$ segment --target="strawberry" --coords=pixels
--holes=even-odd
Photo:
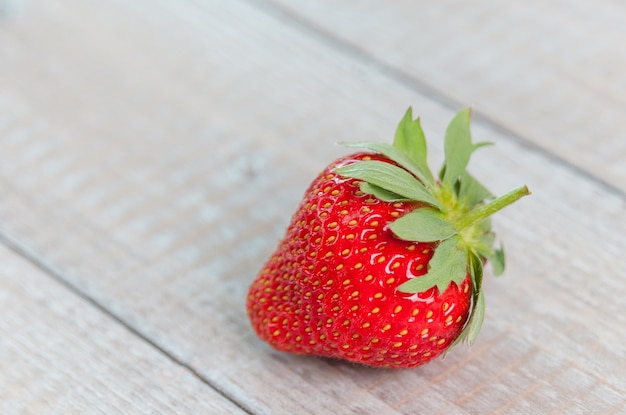
[[[494,237],[488,216],[530,193],[526,185],[495,199],[466,169],[471,153],[487,143],[471,143],[469,110],[459,111],[448,127],[444,141],[445,163],[437,180],[426,162],[426,144],[419,120],[414,118],[410,107],[398,126],[393,145],[378,143],[350,143],[345,146],[366,150],[337,160],[325,169],[310,185],[281,242],[250,287],[247,299],[247,312],[257,335],[278,350],[337,358],[379,367],[409,368],[423,364],[441,355],[453,345],[464,340],[471,344],[480,330],[484,314],[484,300],[481,288],[484,262],[491,261],[495,275],[504,269],[504,254],[502,248],[494,248]]]

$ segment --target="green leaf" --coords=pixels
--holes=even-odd
[[[427,163],[427,146],[424,133],[419,118],[414,120],[412,114],[412,109],[410,106],[399,124],[396,130],[393,146],[401,150],[415,165],[423,173],[427,174],[429,182],[432,182],[433,178]]]
[[[426,190],[423,184],[407,171],[397,166],[381,161],[361,161],[341,167],[335,170],[336,173],[342,176],[363,180],[378,187],[411,200],[422,202],[441,208],[440,204],[430,192]]]
[[[428,208],[421,208],[408,213],[391,223],[390,228],[397,237],[404,240],[411,241],[431,242],[444,240],[449,238],[457,232],[453,225],[449,221],[445,220],[439,211]]]
[[[351,143],[347,142],[342,142],[341,145],[350,148],[357,148],[369,150],[383,155],[395,162],[407,170],[420,180],[426,187],[430,187],[434,182],[432,175],[427,165],[425,166],[419,166],[406,154],[402,150],[387,143],[367,142],[355,142]]]
[[[494,254],[493,248],[493,244],[495,239],[495,234],[489,230],[490,226],[490,220],[486,219],[478,225],[476,225],[482,234],[474,241],[472,241],[471,246],[472,253],[482,258],[491,258]]]
[[[445,162],[445,169],[443,178],[444,184],[452,188],[454,181],[461,177],[464,173],[474,148],[471,141],[470,124],[470,115],[471,113],[469,109],[464,109],[457,114],[450,123],[446,131],[444,144]]]
[[[479,256],[470,253],[468,257],[469,269],[472,282],[474,288],[473,292],[474,300],[476,300],[479,291],[481,290],[483,277],[483,260]]]
[[[439,244],[436,249],[434,254],[429,263],[429,267],[428,271],[425,275],[411,279],[400,286],[399,291],[410,293],[422,292],[436,286],[441,294],[448,288],[451,280],[459,284],[464,280],[467,275],[468,259],[466,250],[459,246],[459,237],[455,235]]]
[[[479,148],[494,145],[494,143],[492,142],[479,142],[474,144],[473,145],[473,151],[474,151]]]
[[[453,343],[451,347],[461,342],[465,341],[471,345],[477,337],[483,323],[485,310],[484,296],[482,290],[483,268],[482,259],[475,255],[470,254],[468,259],[470,267],[470,274],[473,286],[472,297],[472,308],[471,313],[461,333]]]
[[[499,249],[494,250],[493,255],[489,258],[491,262],[493,271],[496,276],[500,276],[504,272],[505,264],[505,255],[503,247]]]
[[[481,289],[478,294],[476,302],[473,308],[471,317],[469,322],[465,329],[467,332],[465,339],[468,345],[472,345],[476,339],[482,327],[483,322],[485,313],[485,308],[484,295]]]
[[[466,203],[468,208],[475,206],[478,203],[486,199],[493,198],[494,196],[488,189],[466,171],[460,175],[460,187],[458,193],[457,192],[458,197]]]
[[[386,190],[380,187],[367,182],[361,182],[360,186],[360,190],[364,193],[372,195],[379,199],[383,201],[390,202],[397,202],[410,201],[407,198]]]

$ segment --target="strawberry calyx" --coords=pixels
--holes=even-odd
[[[397,238],[408,241],[434,243],[436,248],[425,275],[411,279],[398,287],[400,291],[408,293],[422,292],[435,287],[443,294],[452,281],[459,285],[469,273],[472,283],[472,312],[462,332],[455,342],[465,341],[469,344],[473,343],[481,327],[484,315],[484,298],[482,290],[483,266],[486,260],[491,263],[495,275],[500,275],[505,267],[503,247],[495,247],[495,235],[492,231],[489,216],[531,193],[526,186],[519,187],[497,198],[466,170],[472,153],[479,148],[492,144],[487,142],[472,143],[470,127],[471,110],[463,109],[452,119],[445,133],[444,147],[445,161],[436,179],[428,165],[426,140],[419,118],[413,120],[412,109],[408,108],[397,128],[393,145],[373,142],[341,143],[348,147],[364,149],[381,154],[395,163],[393,164],[382,161],[364,160],[338,168],[334,171],[339,175],[360,180],[360,190],[388,202],[415,202],[417,208],[397,219],[388,226]]]

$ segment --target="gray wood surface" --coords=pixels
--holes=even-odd
[[[374,62],[404,82],[413,84],[447,105],[470,104],[484,117],[505,131],[546,151],[622,191],[626,190],[626,140],[622,139],[625,130],[626,83],[623,73],[626,63],[626,48],[621,46],[626,36],[623,23],[626,19],[626,3],[610,0],[593,1],[535,0],[514,3],[489,0],[470,2],[443,0],[432,6],[426,2],[370,0],[355,2],[275,0],[286,14],[297,20],[299,25],[316,33],[367,61]]]
[[[2,264],[0,303],[0,371],[0,413],[8,415],[28,413],[37,414],[72,414],[87,413],[110,414],[141,413],[213,413],[244,414],[242,410],[196,376],[192,371],[165,355],[146,339],[139,338],[121,322],[83,297],[5,246],[0,246],[0,260]]]
[[[566,5],[529,2],[510,8],[486,1],[454,8],[452,2],[363,2],[169,1],[13,0],[0,19],[0,413],[33,414],[47,413],[458,414],[626,414],[626,322],[625,311],[626,191],[623,103],[626,95],[616,87],[626,66],[620,59],[623,32],[613,25],[622,12],[619,3],[577,4],[560,16]],[[422,117],[435,167],[442,159],[442,133],[454,112],[467,104],[475,107],[474,136],[497,144],[478,153],[470,169],[498,193],[526,182],[534,195],[498,215],[494,221],[510,255],[504,278],[486,277],[487,316],[483,330],[473,348],[457,347],[447,358],[413,370],[387,371],[275,352],[256,338],[248,323],[244,306],[247,287],[279,239],[306,186],[321,168],[346,151],[334,143],[349,140],[388,140],[408,104]],[[585,51],[568,46],[582,25],[605,42],[604,54],[589,48],[592,65],[574,65]],[[614,75],[595,76],[606,65]],[[584,99],[596,90],[596,101]]]

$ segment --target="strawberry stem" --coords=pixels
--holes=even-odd
[[[466,215],[458,219],[455,224],[457,229],[461,231],[473,225],[482,221],[498,211],[522,198],[522,197],[531,194],[527,186],[522,186],[507,193],[491,201],[472,210]]]

